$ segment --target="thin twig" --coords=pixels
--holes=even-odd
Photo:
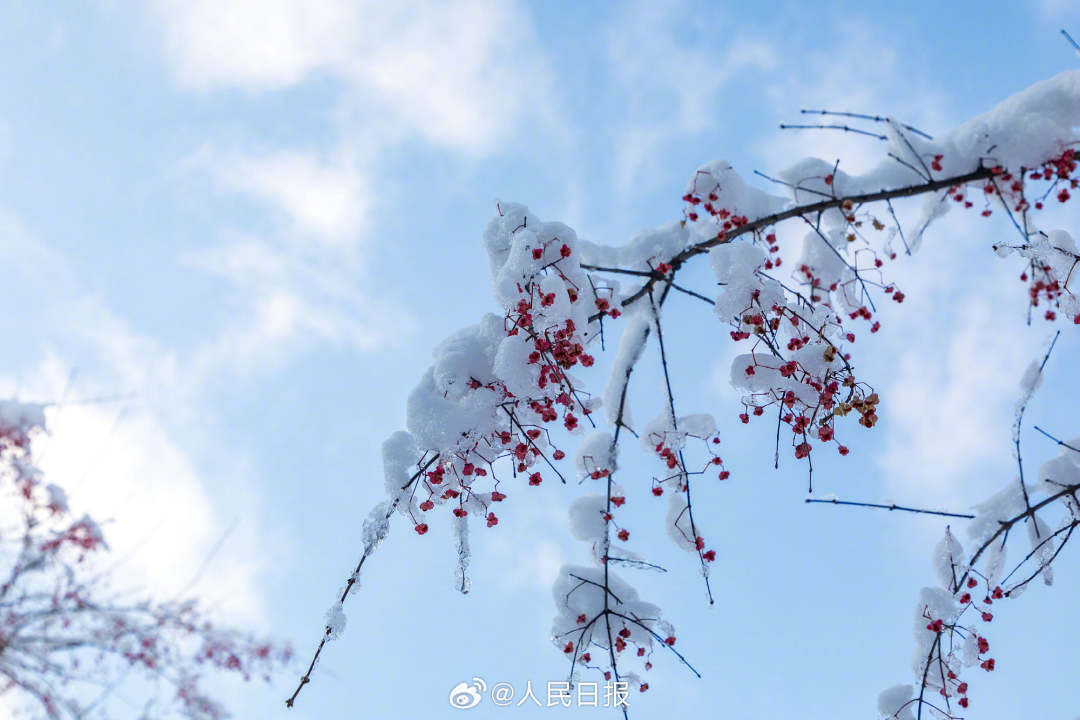
[[[875,122],[888,122],[890,119],[882,116],[859,113],[837,111],[805,109],[801,109],[800,114],[816,114],[826,116],[838,116],[869,120]],[[900,126],[922,136],[928,140],[933,140],[932,136],[910,125],[901,123],[896,123]]]
[[[909,507],[893,504],[883,504],[852,501],[846,501],[835,499],[806,498],[805,503],[825,503],[830,504],[885,509],[891,511],[895,510],[914,513],[969,519],[973,519],[976,515]]]
[[[846,125],[830,124],[788,124],[780,123],[780,129],[832,129],[864,135],[883,141],[887,140],[887,136],[851,127]]]

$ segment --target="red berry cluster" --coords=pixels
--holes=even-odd
[[[1014,173],[999,166],[992,167],[993,177],[981,186],[985,201],[981,216],[990,217],[995,197],[1011,215],[1018,226],[1028,227],[1027,212],[1044,210],[1046,198],[1052,196],[1061,204],[1069,202],[1080,182],[1077,176],[1078,162],[1076,151],[1069,146],[1060,154],[1048,159],[1035,169],[1027,169]],[[1063,296],[1072,292],[1067,289],[1073,270],[1080,261],[1080,257],[1071,248],[1039,247],[1037,243],[1025,241],[1018,248],[1029,260],[1029,267],[1020,274],[1020,281],[1028,284],[1028,295],[1033,308],[1044,302],[1048,306],[1042,316],[1049,321],[1056,321]],[[969,208],[974,204],[965,197],[965,188],[956,185],[946,192],[954,202]],[[1056,267],[1047,261],[1047,256],[1060,255],[1065,259],[1064,267]],[[1080,324],[1080,313],[1074,313],[1072,319],[1075,324]]]
[[[685,455],[684,446],[689,438],[700,442],[705,451],[706,458],[700,470],[693,474],[703,474],[709,470],[719,468],[717,477],[722,481],[730,478],[730,472],[724,468],[723,460],[713,449],[720,443],[720,439],[716,434],[705,437],[682,431],[669,430],[662,432],[651,432],[646,439],[667,470],[673,471],[660,478],[653,477],[651,492],[655,497],[663,496],[665,487],[673,492],[686,493],[690,490],[687,480],[688,470],[683,464]],[[716,551],[711,549],[706,550],[705,540],[699,535],[693,538],[694,546],[700,557],[706,562],[713,562],[716,558]],[[682,514],[689,510],[685,509],[673,520],[676,529],[682,532],[680,525]],[[691,540],[691,536],[687,535],[687,541]]]
[[[981,601],[976,600],[972,594],[979,585],[979,581],[970,576],[954,591],[954,596],[961,607],[960,613],[950,625],[940,618],[932,618],[924,608],[924,615],[929,621],[926,626],[926,630],[940,636],[948,633],[950,646],[955,636],[970,644],[970,651],[981,669],[991,673],[997,666],[993,657],[984,657],[990,650],[989,641],[978,632],[977,628],[962,625],[961,620],[969,610],[978,614],[982,621],[988,623],[994,619],[989,607],[995,599],[1001,599],[1006,596],[1001,587],[987,588]],[[958,704],[965,709],[969,706],[968,683],[960,679],[958,675],[960,660],[955,652],[943,652],[944,641],[935,646],[930,658],[937,666],[935,673],[927,673],[924,681],[928,687],[936,687],[940,695],[946,698],[959,695]]]
[[[504,329],[507,338],[516,338],[529,346],[525,364],[534,369],[534,383],[527,396],[514,395],[501,381],[483,382],[471,377],[468,386],[470,392],[494,394],[508,421],[505,429],[484,433],[467,433],[455,454],[441,457],[413,488],[413,493],[427,493],[417,507],[426,513],[442,502],[450,502],[455,517],[467,517],[470,504],[481,511],[489,528],[500,521],[490,506],[507,498],[494,471],[498,461],[508,459],[515,474],[526,475],[528,486],[540,486],[544,476],[532,466],[539,460],[562,460],[566,453],[553,444],[549,426],[557,423],[570,432],[579,429],[582,419],[591,414],[587,393],[576,387],[568,372],[575,367],[591,368],[596,359],[584,348],[590,338],[575,319],[555,311],[559,293],[565,293],[565,301],[585,314],[587,301],[603,314],[615,319],[620,314],[607,297],[600,297],[604,289],[580,288],[561,268],[574,257],[573,247],[555,237],[530,250],[533,260],[544,261],[531,278],[517,283],[517,298],[505,312]],[[490,474],[495,485],[491,493],[481,492],[474,483]],[[428,530],[427,523],[414,518],[415,531],[423,536]],[[562,290],[552,290],[551,277],[560,279]]]
[[[703,216],[699,215],[699,209],[708,215],[714,222],[718,228],[717,237],[723,239],[728,231],[744,226],[749,222],[748,217],[731,209],[718,206],[720,186],[713,174],[705,171],[698,171],[695,175],[690,191],[683,195],[682,199],[687,205],[683,212],[685,219],[695,223]]]

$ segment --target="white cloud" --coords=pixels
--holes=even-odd
[[[337,0],[311,3],[300,0],[157,0],[151,16],[164,35],[166,56],[177,79],[188,87],[206,90],[233,86],[253,91],[282,90],[316,76],[334,79],[350,103],[357,105],[381,128],[380,136],[405,130],[440,146],[472,152],[489,151],[507,137],[525,112],[551,118],[550,79],[526,12],[510,0],[468,0],[445,4],[414,2],[348,2]]]
[[[303,236],[340,246],[355,244],[368,216],[371,204],[370,192],[366,179],[357,167],[343,160],[330,163],[321,161],[312,155],[295,151],[280,151],[259,156],[247,155],[230,155],[220,158],[207,158],[209,168],[223,189],[247,195],[281,212],[287,219],[292,229]],[[214,155],[209,151],[204,151],[201,156]]]
[[[622,117],[626,122],[617,128],[616,181],[621,190],[627,190],[649,165],[650,158],[662,150],[663,144],[707,128],[713,121],[721,90],[741,71],[772,68],[776,61],[773,47],[767,42],[739,38],[718,43],[715,34],[704,29],[699,40],[690,39],[685,18],[662,3],[635,3],[625,10],[607,34],[608,61],[611,73],[625,95],[628,107]]]
[[[501,522],[489,532],[481,532],[483,538],[477,537],[473,550],[482,555],[484,567],[499,568],[496,581],[506,590],[549,590],[563,564],[570,558],[583,555],[586,550],[585,546],[574,541],[561,532],[552,533],[552,528],[565,529],[568,525],[566,509],[556,495],[530,497],[527,507],[504,503],[506,507],[495,510]],[[480,567],[482,561],[478,558],[476,565]]]
[[[279,89],[300,81],[313,72],[330,69],[347,58],[349,33],[359,20],[349,3],[333,2],[303,3],[286,0],[263,0],[248,2],[193,2],[185,0],[162,0],[155,4],[156,19],[164,26],[167,53],[178,79],[186,85],[202,88],[233,85],[247,86],[259,89]]]
[[[1018,343],[1014,335],[1000,330],[1013,324],[1002,321],[1001,303],[974,298],[938,315],[943,326],[954,329],[947,333],[923,331],[920,343],[911,343],[897,354],[897,373],[885,387],[884,415],[891,431],[886,451],[880,463],[887,473],[887,485],[911,499],[974,500],[967,486],[976,470],[994,468],[994,484],[1001,484],[1015,471],[1006,464],[1011,460],[1009,443],[1012,406],[1019,393],[1018,379],[1038,348]]]
[[[110,552],[97,558],[100,566],[109,570],[110,589],[138,596],[149,595],[161,600],[199,595],[204,586],[193,583],[229,521],[217,513],[188,454],[173,441],[154,413],[135,401],[78,404],[61,401],[69,382],[68,364],[51,354],[35,372],[20,380],[19,396],[58,402],[47,410],[48,433],[35,441],[34,452],[47,481],[65,489],[74,515],[89,514],[102,526]],[[264,607],[256,587],[261,565],[252,545],[256,524],[247,516],[247,526],[220,557],[206,565],[206,575],[211,581],[217,610],[249,627],[260,624]],[[4,397],[15,394],[14,380],[0,376],[0,391]],[[76,381],[67,395],[90,393],[87,382]]]
[[[931,133],[937,130],[947,130],[956,119],[947,97],[920,77],[918,63],[899,55],[890,40],[887,30],[849,19],[830,24],[835,34],[819,48],[808,48],[798,45],[785,45],[783,52],[792,54],[782,60],[783,67],[789,68],[769,90],[775,111],[783,122],[791,124],[846,124],[874,132],[877,125],[867,121],[800,115],[800,109],[821,109],[891,116]],[[808,155],[832,161],[839,158],[848,173],[867,171],[882,158],[879,140],[837,130],[777,130],[774,125],[757,146],[770,175],[781,171]]]
[[[236,88],[253,93],[277,93],[316,79],[329,81],[331,90],[324,114],[334,122],[334,151],[324,153],[270,146],[251,153],[204,146],[183,164],[211,173],[219,190],[249,197],[280,222],[257,237],[247,229],[224,230],[239,237],[186,260],[232,281],[242,305],[220,337],[201,351],[199,362],[243,367],[262,358],[274,358],[310,339],[344,342],[365,350],[408,326],[403,314],[359,289],[365,277],[363,236],[374,220],[379,161],[391,146],[417,139],[467,158],[485,155],[527,130],[534,141],[538,131],[565,140],[552,80],[526,10],[510,0],[465,0],[448,4],[281,0],[198,0],[190,1],[156,0],[148,16],[161,36],[168,66],[180,85],[203,93]]]
[[[1047,18],[1055,20],[1059,20],[1068,15],[1075,10],[1076,6],[1071,0],[1039,0],[1038,5],[1042,15]]]
[[[1010,440],[1013,411],[1023,370],[1041,353],[1041,343],[1052,328],[1037,317],[1029,328],[1024,320],[1027,297],[1024,284],[1017,280],[1021,265],[1016,258],[999,259],[989,248],[992,239],[1012,231],[1004,218],[985,219],[972,212],[957,211],[931,227],[920,251],[892,267],[889,274],[906,293],[904,304],[881,312],[883,352],[873,360],[873,372],[883,400],[881,413],[889,434],[880,462],[886,488],[903,500],[964,507],[1008,481],[1016,473]]]
[[[203,482],[211,479],[168,428],[206,422],[209,415],[196,390],[205,378],[196,376],[192,363],[178,361],[178,355],[155,339],[136,333],[96,294],[85,290],[85,282],[60,255],[25,229],[13,215],[0,209],[0,253],[11,276],[0,288],[6,306],[23,308],[13,325],[0,324],[10,352],[0,375],[0,396],[57,404],[48,412],[49,433],[35,448],[48,481],[64,486],[75,512],[88,512],[102,523],[112,552],[104,563],[117,563],[116,586],[171,598],[193,578],[230,519],[218,513]],[[256,579],[263,566],[254,544],[259,531],[256,512],[246,512],[241,528],[208,572],[217,588],[228,587],[219,607],[249,624],[259,622],[262,605]],[[119,395],[122,400],[106,403],[80,401]]]
[[[372,203],[365,174],[343,153],[330,160],[295,151],[270,151],[261,155],[222,153],[206,145],[184,163],[189,169],[210,171],[222,192],[250,197],[276,221],[263,236],[226,229],[221,244],[180,257],[185,264],[229,280],[233,310],[216,337],[207,340],[194,355],[199,374],[212,374],[222,368],[246,372],[278,362],[318,340],[366,350],[399,336],[413,325],[405,313],[364,290],[366,245],[363,241]]]
[[[185,261],[193,266],[229,279],[235,287],[241,309],[233,315],[219,333],[196,350],[193,360],[199,374],[208,375],[222,369],[247,372],[278,361],[315,340],[344,344],[363,350],[394,339],[411,330],[413,323],[407,314],[365,291],[360,283],[363,273],[362,265],[357,255],[349,250],[326,251],[290,245],[274,238],[238,237],[226,244],[186,257]]]

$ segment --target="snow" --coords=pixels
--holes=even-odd
[[[1053,584],[1053,567],[1049,564],[1056,548],[1056,539],[1052,537],[1051,529],[1037,514],[1033,514],[1026,524],[1033,554],[1033,558],[1041,569],[1041,574],[1047,587]]]
[[[789,207],[790,203],[787,199],[770,195],[758,189],[746,185],[742,178],[726,160],[716,160],[699,167],[688,183],[685,193],[708,197],[715,207],[725,209],[734,214],[755,218],[777,213]],[[697,220],[686,223],[702,240],[717,236],[719,229],[719,219],[702,211]]]
[[[1022,489],[1018,478],[1011,481],[1008,485],[974,508],[976,516],[969,525],[968,533],[975,545],[981,545],[999,530],[1002,522],[1009,520],[1025,511],[1026,506]]]
[[[685,493],[672,491],[668,493],[668,509],[665,521],[665,526],[669,537],[676,546],[684,550],[697,554],[696,537],[691,528],[689,508]]]
[[[369,555],[376,550],[389,534],[389,520],[392,510],[390,500],[378,504],[371,510],[362,527],[362,542],[364,546],[364,555]]]
[[[470,380],[475,379],[484,384],[496,378],[496,355],[502,349],[498,342],[505,336],[502,318],[488,313],[480,323],[458,331],[436,346],[433,353],[434,363],[409,396],[406,408],[406,424],[420,448],[448,455],[466,442],[465,434],[489,432],[501,420],[497,408],[503,398],[500,393],[489,391],[472,392],[469,387]],[[511,343],[507,347],[529,354],[523,343]],[[524,380],[519,372],[510,379],[516,388]],[[516,367],[534,367],[525,364],[522,358],[515,358]]]
[[[48,496],[48,506],[56,513],[65,513],[69,511],[68,499],[66,493],[60,486],[53,484],[49,484],[45,486],[45,490]]]
[[[8,436],[11,440],[25,445],[33,432],[44,429],[46,425],[44,410],[46,406],[42,404],[26,403],[13,400],[0,400],[0,434]]]
[[[579,621],[581,614],[590,620],[604,612],[606,606],[604,589],[605,573],[603,568],[567,565],[561,568],[552,590],[552,594],[557,610],[552,626],[551,634],[555,645],[562,649],[568,639],[573,639],[578,653],[584,652],[595,641],[599,652],[607,652],[608,637],[606,623],[602,621],[594,623],[583,634],[580,643],[576,640],[585,628]],[[674,634],[674,629],[661,618],[661,609],[654,604],[641,600],[636,590],[609,569],[607,575],[609,605],[614,610],[627,617],[639,619],[643,626],[664,637]],[[624,628],[629,633],[624,636],[627,643],[648,649],[653,646],[653,635],[639,625],[608,615],[613,635]],[[621,667],[628,659],[620,662]]]
[[[455,585],[462,594],[467,594],[471,588],[471,579],[468,574],[468,570],[471,558],[471,552],[469,544],[469,530],[467,516],[455,516],[453,520],[453,526],[456,543],[457,563],[455,575]]]
[[[771,226],[744,233],[737,228],[802,205],[920,185],[998,165],[1013,170],[1036,167],[1079,140],[1080,71],[1069,71],[1035,85],[935,140],[921,137],[891,120],[884,123],[885,147],[879,164],[860,174],[819,158],[800,159],[778,176],[789,187],[778,196],[748,185],[729,163],[719,160],[701,165],[688,182],[684,220],[638,232],[623,244],[609,245],[583,240],[566,224],[542,221],[524,205],[500,201],[482,234],[497,309],[436,345],[431,364],[407,400],[406,431],[394,434],[383,447],[387,489],[399,510],[412,516],[421,510],[402,492],[421,460],[439,454],[438,471],[456,475],[488,461],[479,449],[499,444],[498,432],[540,426],[560,391],[544,377],[554,366],[536,359],[556,332],[591,352],[600,327],[588,317],[611,307],[620,310],[623,319],[605,319],[605,333],[622,333],[603,392],[596,395],[586,377],[564,376],[576,397],[557,401],[578,411],[573,465],[579,482],[615,469],[614,424],[632,425],[627,382],[659,320],[648,300],[621,306],[648,281],[663,289],[658,266],[708,250],[708,262],[719,286],[714,306],[718,318],[746,340],[775,327],[775,344],[735,356],[730,379],[748,407],[772,402],[791,392],[800,405],[818,408],[824,392],[806,378],[842,381],[848,367],[839,344],[855,342],[842,326],[842,315],[864,310],[860,266],[847,216],[852,207],[832,207],[814,215],[793,270],[784,270],[806,299],[765,274],[776,256],[763,250],[762,237]],[[600,624],[584,627],[579,618],[595,619],[611,603],[660,632],[671,633],[655,605],[639,600],[637,592],[608,568],[565,566],[552,591],[558,610],[551,632],[560,649],[572,638],[578,653],[591,646]],[[925,626],[937,618],[953,624],[960,615],[958,579],[969,572],[963,547],[949,528],[932,555],[940,587],[923,587],[914,616],[915,653],[912,668],[919,679],[939,635]],[[1027,507],[1024,495],[1080,480],[1080,454],[1064,452],[1041,468],[1039,486],[1023,486],[1017,477],[980,505],[967,529],[974,546],[981,547]],[[1076,244],[1068,233],[1033,234],[1023,247],[997,246],[1000,253],[1016,252],[1062,281],[1061,313],[1080,314],[1075,272]],[[640,433],[641,443],[652,453],[659,443],[678,452],[690,437],[705,438],[716,434],[716,420],[708,413],[680,416],[666,406]],[[568,520],[573,537],[589,543],[594,561],[605,559],[613,523],[606,495],[590,494],[571,501]],[[492,494],[463,485],[460,507],[467,511],[452,520],[458,556],[456,583],[468,593],[469,517],[484,517]],[[668,505],[665,527],[678,548],[698,552],[681,476],[664,487]],[[912,686],[898,685],[880,694],[879,712],[901,720],[913,718]],[[943,188],[926,194],[918,232],[907,236],[914,250],[926,228],[951,208]],[[363,529],[365,548],[373,550],[387,535],[386,517],[395,505],[382,504],[373,511]],[[1027,523],[1036,562],[1047,563],[1055,546],[1041,541],[1053,531],[1042,518]],[[983,572],[993,583],[1005,572],[1005,549],[993,541],[981,556]],[[515,466],[519,477],[550,444],[545,433],[519,447]],[[1038,364],[1030,366],[1021,383],[1022,407],[1042,382]],[[652,634],[631,622],[626,628],[628,642],[651,648]],[[609,427],[587,431],[584,411],[602,408]],[[604,270],[586,272],[582,264],[651,274],[631,280]],[[883,255],[895,233],[874,220]],[[12,411],[0,404],[0,423]],[[596,647],[606,648],[608,627]],[[558,361],[567,371],[577,361]],[[959,649],[941,661],[954,662]]]
[[[388,438],[382,445],[382,456],[386,491],[390,498],[401,498],[408,492],[407,485],[415,469],[416,462],[420,456],[415,440],[410,433],[403,431],[397,431]],[[399,505],[399,510],[404,513],[408,513],[408,505],[403,503]]]
[[[717,280],[723,286],[716,299],[715,311],[722,321],[728,321],[740,317],[756,305],[769,310],[774,304],[783,306],[787,304],[783,289],[777,282],[757,274],[765,262],[765,254],[759,247],[743,242],[717,245],[709,251],[709,260]]]
[[[891,687],[880,693],[878,700],[878,712],[882,718],[900,720],[914,720],[911,701],[914,696],[913,687],[909,684],[900,684]]]
[[[579,540],[592,541],[605,537],[607,531],[608,523],[604,520],[604,516],[607,511],[607,500],[605,495],[586,495],[578,498],[571,503],[568,513],[571,533]]]
[[[983,565],[982,570],[985,577],[987,585],[991,587],[997,586],[1002,577],[1007,557],[1007,544],[996,540],[988,548],[983,557]]]
[[[326,639],[332,641],[339,639],[345,631],[347,620],[342,604],[336,601],[327,611],[325,615]]]
[[[1034,167],[1045,158],[1059,153],[1070,143],[1078,138],[1077,119],[1080,115],[1080,71],[1070,70],[1035,84],[1001,102],[991,110],[961,125],[943,139],[940,144],[945,156],[943,163],[946,173],[954,169],[948,162],[970,162],[987,153],[995,162],[1008,167]]]
[[[629,399],[628,380],[632,369],[636,364],[642,353],[651,330],[651,318],[643,311],[628,313],[625,319],[621,339],[610,370],[609,378],[602,396],[607,421],[614,426],[618,420],[620,408],[622,412],[622,423],[631,427],[633,423]]]
[[[575,455],[574,463],[579,481],[590,478],[592,473],[607,470],[613,472],[617,469],[616,458],[612,453],[613,438],[610,432],[603,430],[597,430],[588,435],[580,444]]]
[[[947,526],[944,536],[935,547],[933,553],[934,567],[941,585],[951,592],[956,590],[956,584],[965,572],[965,558],[963,549]]]
[[[937,634],[926,628],[929,622],[940,619],[946,624],[953,624],[959,612],[959,608],[951,592],[942,588],[924,587],[920,593],[920,599],[913,614],[913,635],[915,639],[915,649],[912,659],[912,670],[915,677],[922,678],[927,661],[936,642]],[[928,687],[938,688],[932,676],[927,675]]]
[[[655,269],[658,264],[671,258],[690,244],[691,235],[681,222],[671,222],[656,228],[635,232],[627,242],[616,246],[606,246],[583,240],[580,245],[583,258],[582,262],[589,265],[647,271]]]
[[[41,429],[45,427],[44,404],[25,403],[13,400],[0,400],[0,427],[9,428],[22,428],[27,431],[31,429]]]
[[[672,421],[669,409],[665,409],[645,427],[640,440],[642,446],[650,452],[654,452],[657,445],[662,444],[675,452],[684,449],[688,437],[704,439],[714,435],[717,429],[715,418],[711,414],[701,413],[681,416]]]

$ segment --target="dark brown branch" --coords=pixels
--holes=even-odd
[[[891,511],[895,510],[922,514],[969,519],[973,519],[976,515],[917,508],[902,506],[894,504],[883,504],[852,501],[846,501],[834,499],[805,498],[806,503],[816,503],[862,507],[885,509]]]
[[[914,185],[862,194],[826,199],[813,203],[793,207],[786,210],[759,218],[726,233],[692,245],[679,252],[667,262],[672,266],[671,276],[687,261],[719,245],[729,243],[741,235],[754,232],[788,219],[840,207],[847,201],[857,205],[898,198],[915,196],[992,177],[992,168],[980,167],[968,173]],[[622,307],[629,306],[648,294],[659,278],[652,277],[640,288],[621,302]]]

